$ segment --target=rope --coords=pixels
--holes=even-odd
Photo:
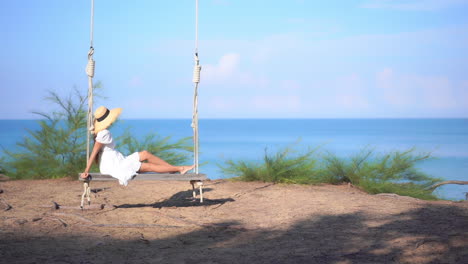
[[[94,0],[91,0],[91,16],[90,20],[91,18],[90,25],[90,46],[93,47],[93,43],[94,27]]]
[[[198,83],[195,83],[194,90],[194,97],[193,110],[192,125],[191,125],[193,129],[194,152],[194,156],[195,172],[197,175],[199,172],[199,160],[198,153],[199,149],[198,130]]]
[[[86,72],[88,76],[92,78],[94,77],[95,65],[95,61],[93,59],[94,49],[91,45],[91,47],[88,53],[88,62],[86,68]]]
[[[196,7],[195,5],[196,9],[195,20],[196,20],[195,23],[195,55],[198,55],[198,5],[199,7],[198,2],[198,0],[196,0]]]
[[[200,81],[201,64],[200,66],[199,63],[198,54],[195,54],[194,58],[195,62],[193,73],[193,83],[197,83],[197,85]]]
[[[91,0],[91,10],[90,33],[90,49],[88,53],[88,62],[85,70],[88,77],[88,99],[87,122],[87,141],[86,158],[87,164],[89,163],[90,153],[90,141],[91,133],[94,129],[93,124],[92,111],[93,113],[93,80],[95,68],[95,62],[93,59],[94,50],[93,45],[94,21],[94,0]]]
[[[193,113],[192,122],[191,127],[193,128],[194,154],[195,173],[199,174],[199,147],[198,124],[198,86],[200,79],[201,65],[199,64],[198,51],[198,0],[196,0],[195,33],[195,54],[194,59],[195,63],[193,73],[193,78],[192,80],[194,84],[194,90]]]

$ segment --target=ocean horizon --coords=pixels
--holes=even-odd
[[[373,148],[377,154],[392,151],[403,151],[414,147],[417,153],[431,153],[434,158],[420,163],[417,168],[430,175],[448,180],[466,180],[468,173],[468,118],[322,118],[318,119],[294,118],[289,119],[253,118],[249,119],[235,118],[224,119],[214,118],[199,119],[200,151],[200,172],[205,173],[212,179],[219,179],[227,177],[221,173],[218,165],[223,164],[227,159],[260,161],[266,149],[270,153],[287,146],[294,145],[296,149],[318,148],[318,151],[331,152],[343,157],[358,154],[363,148]],[[174,139],[192,136],[191,119],[121,119],[111,129],[114,136],[118,137],[128,128],[137,139],[142,139],[147,133],[156,133],[161,136],[170,136]],[[15,151],[17,142],[27,135],[27,131],[38,129],[38,119],[0,119],[0,147]],[[464,192],[468,192],[468,185],[446,185],[438,188],[435,193],[442,199],[461,200],[465,198]]]

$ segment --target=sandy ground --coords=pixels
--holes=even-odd
[[[439,201],[431,202],[393,195],[368,195],[353,187],[324,185],[320,186],[278,185],[258,182],[248,183],[221,180],[205,182],[205,202],[201,204],[191,199],[192,191],[188,182],[132,181],[127,188],[119,186],[117,182],[93,182],[92,205],[105,205],[102,210],[78,210],[83,183],[70,179],[53,180],[0,182],[0,250],[0,263],[468,263],[468,202]],[[59,204],[63,208],[55,209],[52,202]]]

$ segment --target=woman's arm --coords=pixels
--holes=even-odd
[[[96,158],[96,157],[101,149],[103,145],[103,144],[96,141],[94,144],[94,146],[86,167],[85,171],[81,174],[81,178],[87,178],[88,176],[89,171],[94,160],[95,162]]]

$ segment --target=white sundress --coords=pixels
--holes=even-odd
[[[138,151],[126,157],[121,153],[115,149],[115,144],[113,140],[112,136],[109,130],[103,130],[98,132],[96,136],[96,141],[104,145],[102,151],[99,167],[102,174],[108,174],[113,177],[118,179],[121,185],[127,186],[129,180],[131,180],[133,176],[137,174],[141,166],[140,158]]]

